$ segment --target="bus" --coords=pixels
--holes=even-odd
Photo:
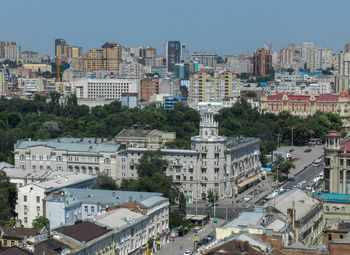
[[[318,159],[314,161],[313,164],[313,165],[317,167],[321,166],[321,163],[322,159]]]

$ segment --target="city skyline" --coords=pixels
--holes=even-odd
[[[99,48],[106,41],[119,43],[124,46],[152,46],[157,48],[157,54],[163,54],[163,45],[166,41],[177,40],[185,43],[190,52],[199,51],[216,52],[221,55],[252,53],[265,42],[272,43],[274,50],[278,50],[290,42],[298,44],[302,41],[312,41],[321,46],[333,48],[335,53],[342,49],[344,44],[350,40],[342,31],[346,31],[346,6],[350,7],[350,3],[346,1],[337,1],[330,6],[325,0],[305,2],[298,0],[289,5],[273,0],[268,3],[258,1],[223,1],[223,4],[211,5],[209,1],[178,1],[176,5],[171,6],[167,3],[157,0],[148,3],[139,0],[124,2],[117,2],[106,0],[97,2],[92,0],[84,1],[78,0],[73,2],[65,0],[56,2],[14,0],[7,6],[7,10],[3,15],[3,20],[13,20],[13,13],[16,13],[16,22],[10,26],[3,26],[1,40],[15,41],[25,50],[35,51],[42,55],[54,56],[54,39],[63,37],[69,45],[83,46],[84,52],[91,48]]]

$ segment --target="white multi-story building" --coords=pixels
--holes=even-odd
[[[91,138],[81,138],[62,137],[64,138],[52,139],[41,141],[19,140],[15,145],[15,167],[24,169],[43,170],[61,171],[70,172],[75,172],[87,174],[96,174],[96,175],[104,173],[115,178],[116,178],[118,162],[117,161],[117,153],[120,145],[106,144],[102,144],[103,140]]]
[[[96,176],[78,173],[71,173],[71,174],[62,176],[58,176],[51,180],[39,183],[32,183],[18,188],[18,197],[17,201],[16,210],[19,219],[25,228],[32,227],[33,220],[40,216],[46,216],[45,209],[45,199],[49,194],[58,190],[65,187],[86,188],[91,188],[95,182]]]
[[[202,198],[211,190],[216,191],[220,198],[231,197],[265,177],[259,160],[260,152],[260,140],[256,138],[218,136],[218,123],[214,121],[214,111],[209,107],[202,115],[199,135],[191,138],[191,149],[175,149],[161,148],[164,157],[170,163],[165,171],[166,175],[171,176],[175,182],[179,183],[189,202]],[[15,146],[15,162],[16,167],[24,168],[49,169],[64,171],[79,172],[92,174],[105,173],[119,181],[126,178],[137,178],[136,165],[143,154],[148,150],[156,150],[156,148],[147,148],[133,147],[126,144],[124,146],[108,144],[100,144],[102,140],[93,141],[93,139],[61,138],[42,141],[18,141]]]
[[[121,100],[122,94],[127,93],[136,93],[140,94],[140,79],[122,78],[119,79],[81,79],[76,81],[75,85],[76,91],[76,95],[78,99],[86,99],[94,101],[99,99],[110,100]]]

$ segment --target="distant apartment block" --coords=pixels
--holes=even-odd
[[[187,98],[185,97],[166,96],[165,96],[163,99],[164,101],[163,103],[164,109],[169,110],[173,110],[175,106],[175,104],[180,103],[184,105],[188,104],[187,103]]]
[[[260,48],[255,51],[253,58],[253,73],[256,75],[267,75],[270,71],[272,67],[272,57],[271,52],[268,51],[263,48]]]
[[[216,53],[202,52],[194,52],[192,55],[192,59],[197,62],[201,64],[205,67],[210,67],[214,68],[216,67],[218,55]]]
[[[129,108],[134,108],[138,106],[138,94],[136,93],[123,93],[121,97],[121,105],[123,106],[127,106]]]
[[[175,64],[180,63],[181,63],[181,51],[182,47],[181,46],[181,42],[177,41],[169,41],[164,45],[166,63],[167,71],[170,72],[174,72]]]
[[[109,79],[86,78],[82,79],[76,81],[75,85],[77,98],[80,99],[87,99],[92,101],[101,99],[102,100],[121,100],[122,94],[127,93],[139,93],[140,80],[131,78]]]
[[[157,77],[153,77],[155,78],[143,78],[141,81],[141,99],[145,101],[149,101],[151,96],[155,94],[159,94],[159,78]]]
[[[239,81],[233,73],[229,71],[222,72],[218,77],[213,77],[208,73],[204,71],[200,71],[190,78],[190,84],[188,102],[189,105],[195,105],[200,102],[219,102],[225,97],[238,97],[240,93]]]

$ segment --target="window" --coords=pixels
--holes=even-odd
[[[328,234],[328,241],[331,241],[332,239],[332,234]]]
[[[329,211],[329,207],[327,205],[326,207],[326,211],[328,212]]]
[[[40,213],[40,208],[41,210],[40,206],[37,206],[37,212]]]
[[[28,217],[24,217],[24,223],[28,223],[27,218]]]
[[[340,159],[340,166],[343,166],[344,162],[344,160],[342,159]]]
[[[24,211],[27,211],[28,209],[27,205],[24,205]]]
[[[94,212],[94,208],[95,209],[92,205],[91,207],[91,212]]]
[[[88,212],[88,206],[84,206],[84,211],[87,212]]]
[[[343,235],[342,234],[339,236],[341,240],[342,238],[343,240]]]
[[[27,202],[27,196],[25,194],[23,198],[24,202]]]
[[[36,198],[36,202],[39,203],[40,203],[40,196],[37,196]]]

